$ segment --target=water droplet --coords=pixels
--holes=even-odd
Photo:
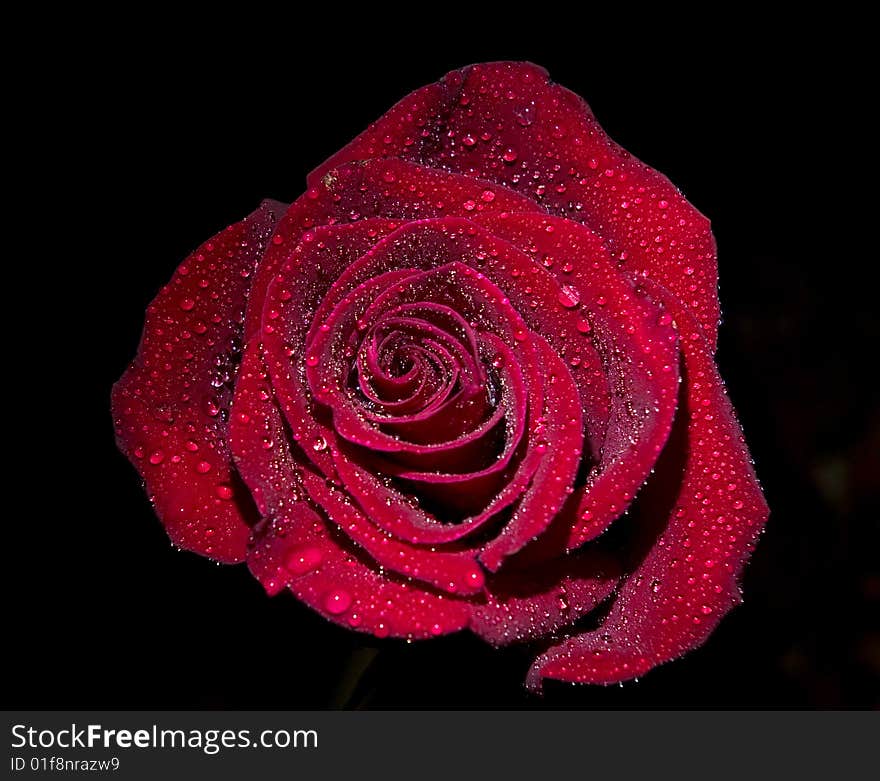
[[[584,334],[588,333],[592,330],[590,325],[587,321],[582,319],[578,321],[577,326],[578,331]]]
[[[228,501],[232,499],[234,495],[234,492],[231,486],[227,484],[218,484],[215,489],[215,493],[221,500]]]
[[[159,449],[152,452],[149,457],[149,462],[154,465],[161,464],[165,457],[165,453]]]
[[[352,597],[349,592],[340,588],[329,591],[325,596],[323,602],[325,609],[330,613],[334,615],[338,615],[347,611],[352,603]]]
[[[566,308],[572,308],[577,306],[580,301],[580,292],[575,288],[568,285],[564,285],[561,290],[558,296],[558,300],[561,305]]]
[[[187,311],[192,310],[195,306],[195,301],[191,298],[184,298],[179,302],[179,306],[182,310]]]
[[[516,161],[518,156],[517,152],[513,148],[509,148],[502,154],[502,159],[507,163],[512,163]]]
[[[495,198],[495,193],[490,190],[486,190],[481,194],[481,198],[483,201],[488,203],[493,201]]]
[[[323,558],[322,552],[318,547],[311,545],[295,547],[288,555],[285,561],[285,565],[286,569],[296,576],[300,576],[316,570],[322,562]]]
[[[530,126],[535,121],[535,107],[532,105],[527,105],[514,109],[513,112],[519,124],[524,127]]]
[[[314,355],[311,355],[306,358],[306,363],[309,367],[313,367],[317,365],[319,361],[318,357]]]
[[[313,450],[317,452],[321,452],[327,449],[327,442],[325,438],[319,435],[314,441],[312,446]]]
[[[200,474],[205,474],[211,471],[212,466],[209,462],[205,461],[200,461],[194,467],[196,472]]]

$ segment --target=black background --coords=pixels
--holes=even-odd
[[[25,285],[17,327],[28,368],[13,377],[17,409],[35,407],[11,422],[27,427],[18,453],[24,466],[8,486],[7,524],[8,612],[4,644],[11,674],[3,705],[22,707],[471,707],[877,706],[880,653],[877,530],[880,418],[862,344],[880,344],[877,315],[867,304],[871,288],[849,233],[834,227],[837,211],[856,209],[837,175],[854,165],[852,151],[831,138],[842,102],[823,47],[790,45],[791,29],[754,27],[722,46],[716,20],[702,33],[635,32],[626,24],[561,24],[545,32],[525,23],[517,36],[493,26],[476,33],[466,19],[451,32],[408,19],[404,35],[390,26],[344,38],[331,23],[265,21],[252,28],[232,20],[224,33],[167,20],[150,28],[121,20],[106,36],[70,37],[29,99],[43,110],[33,129],[42,145],[38,192],[28,203],[39,221],[17,267],[36,276]],[[612,138],[670,177],[713,223],[720,250],[722,323],[718,361],[747,436],[771,509],[771,520],[744,578],[745,604],[728,616],[703,648],[620,688],[548,686],[544,700],[527,695],[521,685],[531,656],[521,649],[495,651],[467,634],[423,643],[376,641],[332,626],[287,595],[269,599],[244,567],[223,567],[171,548],[142,491],[137,475],[114,445],[108,392],[135,352],[147,303],[186,255],[207,237],[251,211],[264,196],[289,201],[301,194],[305,175],[408,92],[459,66],[491,59],[529,59],[547,68],[554,79],[585,97]]]

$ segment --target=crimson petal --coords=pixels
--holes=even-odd
[[[391,156],[490,180],[528,196],[552,213],[590,225],[605,237],[629,273],[648,275],[675,293],[697,318],[712,348],[716,344],[719,309],[717,294],[717,252],[708,220],[686,201],[677,188],[663,175],[636,159],[607,136],[582,98],[550,81],[545,70],[528,62],[499,62],[474,65],[447,74],[442,81],[414,91],[308,177],[312,187],[332,169],[352,160]]]
[[[570,551],[602,533],[628,506],[650,472],[671,430],[678,394],[678,343],[670,315],[660,304],[645,297],[639,286],[615,269],[600,238],[580,224],[547,215],[511,214],[479,220],[494,232],[538,257],[555,259],[549,267],[572,301],[576,296],[585,325],[579,325],[583,339],[594,339],[612,390],[611,415],[606,424],[601,451],[583,486],[577,488],[577,501],[567,505],[568,533],[565,545]],[[548,538],[541,543],[550,546]]]
[[[467,602],[426,590],[381,572],[344,548],[323,520],[306,503],[300,502],[288,507],[255,532],[255,540],[248,556],[248,566],[270,593],[285,586],[300,600],[334,623],[382,638],[388,636],[421,639],[447,634],[465,628],[469,620],[470,607]]]
[[[148,308],[145,327],[136,358],[113,389],[112,406],[119,446],[143,477],[157,512],[174,544],[230,564],[244,560],[253,512],[249,497],[238,492],[226,437],[227,419],[238,362],[243,315],[252,278],[275,223],[287,206],[267,199],[254,213],[213,237],[190,255]]]
[[[538,430],[532,430],[538,441],[532,448],[541,457],[530,484],[510,519],[498,536],[484,546],[479,559],[490,571],[497,571],[505,558],[517,552],[543,532],[569,496],[581,460],[583,448],[583,419],[572,377],[567,367],[543,339],[533,334],[531,338],[538,348],[546,374],[544,410],[536,422]]]
[[[552,560],[526,570],[516,569],[503,571],[488,581],[487,586],[488,597],[485,604],[473,604],[469,629],[496,647],[539,638],[570,625],[593,610],[612,595],[620,577],[620,564],[614,557],[602,552],[588,551]]]
[[[260,328],[268,288],[299,242],[315,227],[338,225],[380,217],[407,221],[448,216],[466,216],[511,211],[543,211],[537,204],[499,184],[429,168],[398,159],[356,160],[329,170],[310,184],[310,189],[294,203],[280,221],[255,279],[246,314],[245,341],[249,341]]]
[[[606,620],[597,630],[573,637],[547,651],[531,665],[527,686],[540,691],[543,679],[606,684],[633,678],[702,644],[724,615],[741,601],[738,579],[769,514],[741,432],[713,361],[711,348],[695,319],[676,297],[654,285],[650,291],[673,312],[682,343],[686,399],[675,422],[682,441],[670,440],[641,506],[643,544],[651,545],[626,580]],[[670,486],[678,486],[671,500],[667,495]]]

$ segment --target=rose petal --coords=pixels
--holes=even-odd
[[[339,526],[350,539],[370,555],[378,566],[407,577],[417,579],[439,590],[461,595],[472,595],[480,592],[484,583],[484,576],[472,553],[467,551],[444,551],[410,545],[401,542],[387,535],[371,523],[345,493],[332,486],[310,471],[304,471],[302,477],[304,487],[315,503],[324,509],[330,519]]]
[[[673,291],[698,319],[711,346],[715,346],[719,313],[717,293],[717,252],[708,220],[689,204],[666,176],[643,164],[607,137],[583,99],[549,80],[545,70],[529,63],[501,62],[473,65],[447,74],[442,81],[410,94],[309,176],[311,187],[331,170],[353,160],[376,157],[395,157],[490,180],[533,198],[550,212],[585,223],[600,232],[630,273],[647,275]]]
[[[526,685],[538,691],[544,678],[587,683],[611,683],[633,678],[702,644],[723,616],[741,601],[738,579],[769,513],[739,427],[713,360],[711,349],[697,322],[672,294],[653,285],[651,294],[662,300],[674,316],[681,337],[684,366],[683,402],[672,438],[643,497],[638,531],[643,560],[636,562],[605,622],[596,630],[571,638],[549,650],[534,661]]]
[[[371,556],[372,562],[361,562],[379,572],[384,568],[408,578],[415,578],[439,589],[464,595],[478,593],[483,585],[483,575],[473,556],[467,552],[435,551],[403,544],[382,533],[366,519],[344,494],[304,466],[305,459],[288,442],[281,416],[271,396],[265,393],[268,377],[256,345],[252,343],[245,352],[236,394],[230,436],[233,452],[241,474],[259,504],[261,513],[268,518],[259,534],[264,549],[284,548],[284,544],[271,540],[272,529],[279,533],[288,528],[284,523],[272,525],[271,519],[287,518],[293,527],[305,523],[324,524],[323,520],[313,507],[296,507],[310,497],[344,535]],[[263,583],[271,593],[276,593],[288,582],[289,574],[261,565]],[[307,556],[299,546],[296,551],[305,556],[305,561],[291,565],[296,574],[310,562],[316,565],[322,556],[313,550]]]
[[[676,407],[679,380],[677,342],[671,316],[657,303],[646,298],[637,286],[614,267],[600,238],[583,226],[557,217],[531,214],[512,214],[479,220],[497,234],[538,257],[554,257],[550,270],[564,290],[578,297],[579,312],[590,328],[580,335],[582,341],[593,339],[611,388],[611,414],[606,423],[601,451],[583,486],[577,488],[578,501],[568,504],[565,547],[570,550],[601,534],[628,506],[650,472],[669,435]],[[547,555],[561,553],[557,539],[547,539],[541,545],[555,546]],[[597,425],[597,415],[588,420],[588,431]]]
[[[318,612],[337,623],[378,635],[425,637],[455,631],[465,626],[468,607],[399,580],[379,570],[382,565],[448,588],[454,579],[454,590],[472,594],[482,588],[483,576],[475,562],[464,554],[440,553],[409,548],[372,532],[364,519],[340,496],[334,497],[321,478],[301,468],[286,439],[280,414],[271,396],[263,392],[268,376],[255,343],[246,349],[236,393],[231,434],[232,447],[242,476],[254,493],[266,518],[256,528],[248,558],[249,567],[271,595],[287,587]],[[316,499],[345,533],[376,559],[368,562],[343,545],[339,536],[304,499],[307,494]]]
[[[593,610],[613,593],[620,576],[620,565],[611,555],[597,551],[586,551],[556,559],[528,569],[505,570],[487,581],[488,599],[486,603],[473,605],[470,627],[472,631],[496,647],[539,638],[570,625]]]
[[[280,221],[254,281],[246,316],[245,341],[249,341],[260,328],[268,287],[305,233],[318,226],[344,224],[377,217],[397,219],[401,222],[435,217],[486,214],[508,211],[543,211],[533,201],[498,184],[428,168],[402,160],[356,160],[325,171],[320,177],[310,183],[310,189],[294,203]]]
[[[294,454],[271,391],[271,385],[258,340],[254,340],[245,345],[231,412],[228,438],[230,447],[238,472],[252,495],[261,516],[266,517],[289,504],[304,501],[305,494],[300,477],[301,465]]]
[[[314,312],[320,318],[321,307],[329,306],[327,292],[347,267],[371,248],[377,239],[394,231],[399,226],[395,221],[376,218],[344,226],[322,227],[310,232],[309,239],[297,245],[291,257],[273,278],[267,295],[261,328],[262,348],[271,378],[271,385],[295,441],[303,443],[304,453],[328,477],[335,476],[331,448],[337,436],[327,420],[319,417],[319,407],[309,392],[306,371],[305,343]],[[409,272],[396,270],[392,272],[402,278]]]
[[[546,375],[543,413],[537,422],[541,433],[533,432],[538,441],[531,446],[541,457],[528,489],[515,509],[511,518],[498,535],[484,546],[479,559],[491,572],[497,571],[505,558],[516,553],[537,537],[547,528],[570,494],[583,452],[583,418],[573,380],[566,366],[543,339],[534,334],[530,337],[538,348]]]
[[[243,561],[254,513],[248,493],[238,489],[226,440],[226,422],[236,373],[244,309],[253,274],[275,223],[287,206],[266,200],[253,214],[211,238],[181,264],[171,282],[162,289],[147,311],[146,324],[137,357],[113,389],[112,402],[118,444],[143,477],[157,512],[174,544],[228,563]]]
[[[306,503],[300,502],[288,507],[255,533],[255,541],[248,555],[248,565],[270,594],[286,586],[297,598],[334,623],[379,637],[429,638],[457,631],[468,625],[470,608],[467,602],[432,592],[377,571],[374,565],[367,564],[353,552],[346,550],[320,517]]]

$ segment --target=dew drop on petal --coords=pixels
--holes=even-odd
[[[573,308],[577,306],[580,301],[580,295],[577,289],[568,285],[564,285],[561,290],[558,296],[558,300],[561,305],[566,308]]]
[[[288,571],[297,576],[300,576],[316,570],[322,562],[323,558],[322,551],[317,546],[308,545],[295,547],[288,555],[285,561],[285,566]]]
[[[323,603],[326,611],[334,615],[338,615],[347,611],[352,603],[352,598],[349,592],[339,587],[328,592],[324,597]]]

